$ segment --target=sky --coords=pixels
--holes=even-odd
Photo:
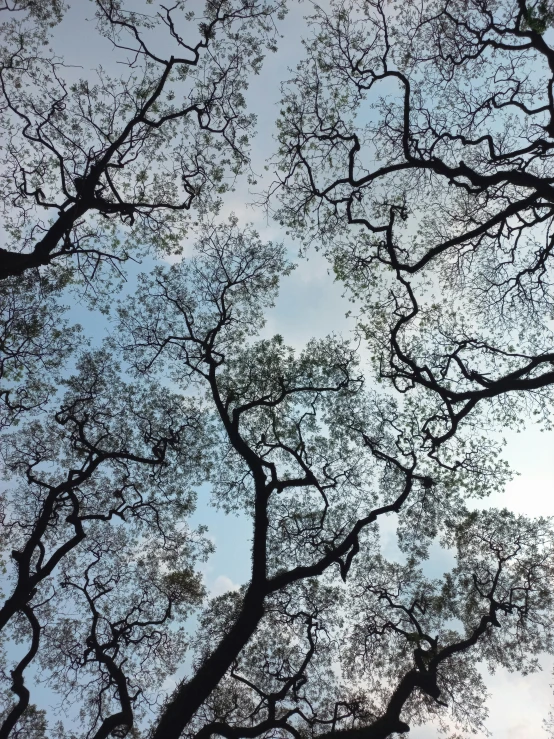
[[[347,334],[353,329],[353,320],[345,316],[350,306],[344,298],[342,286],[333,281],[328,264],[319,253],[311,253],[284,282],[275,305],[268,313],[263,336],[282,334],[288,344],[300,349],[312,337],[322,337],[332,332]],[[258,115],[258,134],[253,143],[252,156],[254,170],[260,174],[259,190],[269,183],[263,169],[267,157],[274,149],[275,120],[279,109],[280,85],[302,54],[301,37],[308,31],[303,16],[310,10],[310,4],[293,2],[290,13],[280,27],[282,36],[277,53],[268,55],[261,75],[253,78],[247,96],[249,110]],[[504,455],[518,474],[502,495],[489,500],[489,504],[503,506],[531,515],[554,515],[554,432],[543,432],[532,426],[521,433],[507,433]],[[495,739],[530,739],[543,736],[541,725],[553,701],[551,683],[552,658],[544,658],[544,672],[524,678],[501,670],[486,680],[491,693],[488,727]],[[198,510],[195,519],[208,525],[216,550],[204,567],[205,583],[214,596],[237,587],[247,579],[249,563],[249,527],[244,519],[235,520],[209,507],[206,494],[200,493]],[[91,33],[83,19],[93,16],[91,4],[82,0],[76,0],[63,22],[55,31],[55,48],[68,64],[74,64],[76,74],[94,67],[100,57],[104,67],[110,72],[111,49],[108,43]],[[284,240],[292,255],[296,255],[297,247],[263,212],[252,205],[255,196],[243,182],[225,199],[222,216],[234,211],[241,221],[253,221],[263,238]],[[74,317],[84,325],[85,332],[100,336],[106,325],[83,306],[75,306]],[[427,571],[438,574],[451,566],[452,556],[434,547]],[[382,527],[384,553],[398,557],[393,521],[389,520]],[[438,735],[435,726],[414,728],[410,735],[414,739],[433,739]]]

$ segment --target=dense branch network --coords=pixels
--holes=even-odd
[[[545,404],[553,379],[551,253],[554,55],[549,44],[552,16],[546,5],[455,2],[408,3],[395,9],[378,1],[339,3],[315,12],[305,58],[286,90],[280,124],[279,218],[324,248],[360,305],[359,333],[372,347],[380,388],[369,381],[356,344],[334,335],[312,340],[300,351],[266,332],[265,319],[293,266],[283,245],[264,241],[252,227],[216,217],[219,198],[248,166],[247,136],[253,124],[243,98],[249,75],[261,70],[262,46],[272,48],[282,3],[209,0],[201,17],[184,2],[143,13],[125,3],[95,0],[97,27],[127,71],[116,79],[101,71],[96,81],[77,79],[42,43],[63,12],[61,4],[7,2],[0,66],[1,122],[6,136],[0,175],[7,233],[0,276],[0,425],[5,482],[0,501],[0,537],[6,581],[0,602],[0,631],[8,648],[0,674],[0,739],[107,739],[111,737],[263,739],[387,739],[429,720],[462,736],[483,728],[486,711],[481,663],[526,673],[538,669],[537,655],[554,652],[552,522],[494,509],[473,511],[470,499],[502,489],[508,477],[485,408],[511,422],[525,403]],[[126,258],[132,246],[174,253],[191,227],[197,236],[193,256],[154,266],[139,277],[137,291],[117,302],[110,338],[99,348],[86,347],[83,328],[66,326],[60,294],[81,279],[110,294],[98,266]],[[203,512],[210,503],[249,525],[251,558],[243,586],[208,598],[201,580],[211,541],[191,520],[198,498]],[[437,538],[456,560],[451,572],[438,579],[427,577],[422,563]],[[39,704],[38,681],[61,698],[63,720],[55,726]],[[379,528],[393,518],[403,559],[385,559]],[[192,228],[187,212],[195,205],[201,216]]]
[[[1,185],[5,229],[11,238],[1,250],[0,280],[62,260],[90,280],[104,261],[111,261],[115,266],[145,242],[166,252],[178,249],[183,230],[182,214],[198,203],[215,202],[249,162],[247,142],[254,120],[245,111],[244,93],[250,73],[260,69],[264,46],[274,47],[275,22],[283,10],[280,3],[222,1],[206,3],[205,16],[183,11],[180,3],[146,15],[117,2],[100,0],[95,4],[99,39],[104,38],[129,71],[119,79],[100,69],[95,80],[89,77],[72,81],[63,62],[54,55],[44,56],[44,24],[37,29],[15,19],[5,30],[0,69],[1,122],[4,139]],[[21,4],[12,9],[36,11],[37,3]],[[126,233],[127,246],[119,245]]]
[[[551,255],[553,185],[552,158],[554,60],[548,7],[523,1],[512,4],[433,2],[393,9],[380,2],[336,4],[312,17],[313,35],[296,76],[286,87],[280,128],[280,179],[276,185],[282,196],[281,218],[322,242],[335,264],[336,273],[365,305],[361,327],[375,352],[377,372],[403,394],[416,386],[431,392],[438,405],[427,426],[431,446],[439,447],[482,400],[507,407],[515,397],[539,398],[539,407],[553,384]]]

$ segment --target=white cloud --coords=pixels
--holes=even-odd
[[[507,739],[529,739],[529,728],[528,724],[521,723],[516,726],[514,726],[508,729]]]
[[[224,575],[219,575],[214,581],[210,590],[210,595],[214,597],[218,596],[230,591],[234,591],[238,590],[240,586],[232,581],[228,576]]]

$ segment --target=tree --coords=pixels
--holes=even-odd
[[[30,700],[20,686],[23,671],[36,654],[49,684],[84,700],[81,716],[89,736],[101,737],[130,730],[153,697],[146,695],[181,657],[176,636],[167,632],[178,605],[188,609],[201,594],[193,569],[199,546],[183,522],[193,503],[182,500],[182,486],[207,475],[223,508],[245,510],[253,524],[251,580],[242,592],[212,600],[201,619],[194,671],[163,707],[152,728],[153,736],[206,735],[259,736],[278,728],[293,734],[364,731],[369,736],[387,736],[408,727],[398,716],[408,700],[414,717],[433,710],[445,691],[464,707],[454,716],[473,724],[481,718],[478,698],[467,708],[467,659],[457,679],[455,661],[499,623],[497,612],[515,620],[515,636],[507,627],[494,654],[512,666],[528,667],[528,656],[550,646],[549,589],[545,587],[551,560],[547,522],[520,522],[504,513],[489,520],[466,512],[462,483],[488,491],[505,477],[490,457],[486,442],[456,440],[466,459],[455,471],[428,459],[414,417],[388,399],[366,393],[351,346],[335,337],[313,343],[298,357],[281,340],[253,340],[282,273],[290,271],[281,245],[264,244],[252,230],[240,231],[233,219],[226,226],[205,225],[200,235],[197,258],[145,275],[137,296],[122,310],[120,336],[134,381],[128,388],[106,369],[108,355],[85,356],[56,417],[57,435],[35,422],[13,434],[8,462],[12,471],[24,470],[26,494],[15,488],[4,527],[9,532],[14,585],[4,608],[17,635],[25,633],[19,618],[26,618],[35,635],[26,656],[12,672],[12,689],[21,699],[5,718],[5,734]],[[464,544],[456,577],[465,583],[467,597],[454,580],[428,584],[417,572],[416,560],[443,522]],[[374,636],[384,675],[397,686],[391,697],[357,690],[351,674],[357,658],[336,650],[343,620],[356,648]],[[378,559],[378,517],[395,512],[401,516],[405,547],[413,556],[406,574]],[[198,384],[206,390],[208,407],[187,416],[175,394],[160,398],[148,377],[169,364],[174,381],[189,395]],[[369,633],[362,641],[348,609],[359,609],[363,563],[381,576],[368,576],[367,597],[377,597],[386,624],[359,625]],[[448,621],[467,607],[468,635],[452,633]],[[513,548],[482,564],[480,558],[498,552],[486,535]],[[422,598],[423,605],[401,605],[404,597],[394,578],[410,584],[405,599]],[[344,680],[336,680],[336,659],[344,660]],[[146,560],[135,552],[139,536]],[[389,587],[391,603],[381,603]]]
[[[17,482],[3,497],[3,545],[9,550],[9,585],[0,616],[0,628],[12,630],[16,638],[27,638],[26,630],[31,629],[31,643],[27,653],[11,673],[11,691],[20,698],[3,719],[0,735],[7,737],[29,705],[29,692],[24,683],[24,671],[37,654],[52,670],[51,680],[65,691],[82,691],[88,701],[97,737],[108,736],[113,728],[129,722],[133,703],[146,700],[135,681],[142,679],[154,684],[182,653],[179,633],[173,634],[171,651],[168,647],[168,622],[174,610],[181,611],[201,597],[202,589],[191,567],[206,545],[184,523],[195,505],[190,486],[202,465],[203,433],[198,409],[185,399],[162,393],[157,387],[125,385],[106,365],[113,358],[103,352],[83,355],[76,376],[67,381],[68,391],[57,414],[41,423],[35,419],[3,440],[6,469]],[[136,665],[130,692],[124,685],[120,662],[129,664],[145,649],[149,663]],[[119,694],[120,713],[110,714],[114,685]],[[73,671],[86,675],[85,685],[74,683]],[[86,609],[81,622],[73,616]],[[136,554],[139,543],[144,561]],[[111,603],[114,589],[119,599]]]
[[[536,51],[550,24],[549,8],[524,6],[518,17],[492,20],[480,40],[483,51],[470,47],[478,19],[494,12],[482,4],[407,6],[388,17],[382,5],[341,5],[317,14],[306,61],[289,89],[281,123],[282,215],[298,233],[309,224],[360,303],[362,336],[369,338],[377,358],[377,377],[393,383],[372,387],[354,343],[332,334],[297,351],[262,332],[281,281],[294,269],[282,244],[266,241],[233,216],[226,221],[216,214],[226,168],[235,176],[249,163],[242,133],[252,126],[242,95],[249,72],[260,69],[259,38],[272,39],[272,21],[283,8],[255,2],[207,2],[198,43],[186,43],[177,23],[195,20],[181,2],[155,16],[97,0],[99,27],[116,48],[133,54],[124,80],[63,83],[59,60],[37,53],[60,6],[14,4],[36,22],[36,47],[21,48],[21,29],[11,20],[5,28],[4,123],[9,133],[3,173],[16,249],[6,256],[2,454],[6,478],[0,519],[7,585],[0,604],[0,628],[5,640],[0,737],[385,739],[431,718],[453,737],[480,729],[487,714],[480,662],[526,673],[537,669],[539,653],[554,651],[552,521],[513,515],[507,510],[474,510],[471,500],[502,488],[510,471],[499,462],[493,415],[510,421],[512,391],[542,403],[550,384],[545,309],[549,305],[545,246],[540,268],[497,264],[511,233],[538,230],[545,224],[548,144],[508,155],[509,172],[492,138],[498,133],[490,122],[489,161],[480,162],[480,143],[457,129],[465,73],[492,86],[489,36],[512,26]],[[107,278],[98,265],[124,259],[127,244],[175,252],[187,228],[196,235],[195,256],[156,266],[138,278],[136,294],[121,298],[116,327],[101,347],[88,347],[77,328],[61,325],[60,294],[83,283],[107,293]],[[206,598],[200,567],[211,546],[205,527],[190,522],[197,498],[210,488],[214,504],[252,524],[251,574],[240,590]],[[399,119],[394,100],[384,99],[361,137],[359,113],[377,83],[392,78],[415,96],[403,95]],[[382,556],[378,523],[395,516],[405,563],[389,562]],[[37,679],[62,697],[69,713],[53,728],[32,688]],[[434,539],[457,554],[454,569],[431,579],[422,564]],[[530,314],[538,316],[527,354],[503,345]],[[424,104],[428,86],[448,93],[455,115]],[[536,114],[516,104],[535,79],[522,66],[513,105],[529,117]],[[163,56],[156,50],[164,28],[186,56]],[[536,200],[523,206],[525,176],[546,182]],[[359,173],[359,158],[373,145],[381,159],[373,172]],[[488,342],[477,321],[499,305]],[[483,290],[501,271],[513,269],[520,277]],[[510,248],[533,259],[533,248],[518,234]],[[461,166],[451,160],[458,146],[478,153]],[[429,296],[439,286],[456,292],[449,304]],[[480,110],[506,110],[498,92]],[[462,310],[467,337],[444,306]],[[53,222],[40,225],[40,209],[54,209]],[[192,224],[185,211],[199,204],[200,218]]]
[[[26,270],[58,263],[90,281],[103,262],[116,265],[145,244],[166,253],[177,250],[186,227],[181,215],[207,198],[213,200],[230,187],[233,178],[248,166],[247,142],[254,121],[245,111],[244,93],[250,75],[260,69],[263,45],[274,48],[274,21],[283,13],[282,3],[223,0],[206,3],[205,14],[199,17],[181,1],[154,14],[143,14],[132,4],[99,0],[95,4],[98,32],[110,42],[128,71],[116,79],[99,68],[96,79],[67,80],[62,60],[44,53],[45,25],[27,27],[26,19],[11,19],[3,26],[5,43],[0,64],[1,125],[5,142],[2,157],[1,195],[4,206],[4,228],[10,237],[2,252],[1,278],[23,274]],[[21,3],[5,9],[29,11],[28,18],[60,16],[60,4]]]
[[[56,384],[60,379],[60,372],[72,351],[79,345],[81,338],[78,325],[69,326],[63,306],[55,299],[61,288],[38,273],[28,273],[24,277],[2,281],[0,288],[0,309],[2,317],[0,344],[1,348],[0,363],[0,428],[5,428],[17,423],[19,418],[44,406],[55,391]]]
[[[335,266],[336,273],[364,304],[361,327],[375,354],[378,374],[404,393],[415,387],[428,389],[438,405],[426,424],[430,444],[437,447],[479,403],[486,402],[510,421],[519,413],[516,398],[534,399],[540,413],[553,383],[551,254],[553,122],[552,85],[554,54],[551,45],[551,9],[546,3],[451,2],[405,3],[395,10],[381,2],[333,4],[328,14],[319,8],[312,19],[314,30],[305,59],[285,92],[280,128],[281,218],[321,239]]]

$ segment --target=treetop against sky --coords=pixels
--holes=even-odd
[[[409,733],[417,739],[495,734],[521,739],[552,731],[547,667],[554,651],[554,525],[550,495],[554,481],[551,426],[554,374],[552,265],[554,202],[554,9],[549,2],[473,0],[298,2],[290,0],[93,1],[7,0],[0,7],[0,175],[2,235],[0,246],[0,447],[4,476],[0,498],[1,592],[0,739],[107,739],[111,737],[263,739],[384,739]],[[504,717],[487,711],[504,699]],[[533,685],[534,698],[521,700],[526,685]]]

